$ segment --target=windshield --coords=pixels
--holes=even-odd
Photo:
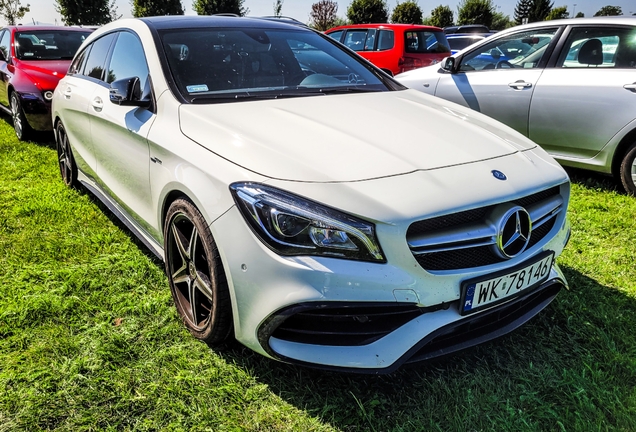
[[[343,92],[384,91],[388,90],[379,75],[356,58],[323,36],[310,31],[291,29],[287,30],[237,29],[183,29],[167,31],[160,35],[171,72],[178,90],[188,102],[206,103],[234,101],[256,98],[298,97]]]
[[[49,31],[41,31],[18,32],[15,36],[15,49],[17,58],[21,60],[71,60],[82,43],[88,36],[91,32],[57,30]]]

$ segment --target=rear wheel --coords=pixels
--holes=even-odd
[[[620,170],[620,175],[621,181],[626,192],[632,195],[636,195],[636,143],[634,143],[627,151],[621,163]]]
[[[164,231],[165,267],[175,305],[184,324],[195,337],[210,345],[219,344],[228,338],[232,329],[232,320],[231,305],[227,283],[219,253],[208,226],[198,209],[188,199],[177,199],[169,206]]]
[[[12,118],[15,132],[18,139],[22,141],[28,139],[32,133],[32,130],[27,120],[22,108],[18,94],[16,92],[12,92],[10,99],[10,105]]]
[[[56,146],[58,158],[58,163],[61,176],[65,184],[70,187],[78,187],[78,172],[76,163],[74,159],[65,129],[60,121],[56,127]]]

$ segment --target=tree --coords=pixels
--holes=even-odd
[[[281,17],[282,16],[282,12],[283,0],[276,0],[276,2],[274,4],[274,16],[279,17]]]
[[[531,11],[533,7],[533,0],[519,0],[516,5],[514,11],[514,20],[517,25],[521,25],[523,22],[523,18],[529,18],[531,14]]]
[[[184,13],[183,7],[180,0],[133,0],[133,16],[136,17],[158,16],[169,15],[183,15]]]
[[[547,20],[564,19],[569,18],[569,13],[567,9],[567,6],[560,6],[562,7],[557,7],[552,9],[548,15],[545,20]]]
[[[423,16],[421,8],[412,0],[408,0],[403,3],[398,3],[391,16],[391,22],[395,23],[416,24],[421,24]]]
[[[353,24],[376,23],[386,23],[388,20],[388,8],[385,0],[353,0],[349,6],[347,12],[347,19]]]
[[[597,16],[619,16],[623,14],[620,6],[612,6],[608,5],[603,7],[593,15],[596,17]]]
[[[546,19],[553,7],[553,2],[550,2],[550,0],[534,0],[533,5],[529,19],[529,23],[530,22],[544,21]]]
[[[336,15],[338,8],[338,4],[333,0],[321,0],[316,3],[312,4],[312,8],[310,14],[310,23],[312,27],[320,31],[324,31],[334,26],[337,19]]]
[[[452,9],[447,5],[445,6],[439,5],[431,11],[431,15],[429,19],[429,24],[435,26],[442,28],[454,25],[454,15]]]
[[[575,17],[576,18],[583,18],[585,17],[584,13],[580,12],[578,12]]]
[[[122,17],[117,15],[115,1],[109,4],[109,0],[56,0],[57,4],[56,9],[60,14],[62,18],[62,22],[66,25],[102,25]]]
[[[0,13],[5,19],[8,25],[15,25],[18,20],[23,18],[26,13],[30,11],[30,5],[22,6],[19,0],[0,0]]]
[[[501,12],[496,12],[493,15],[492,25],[491,23],[490,29],[495,30],[503,30],[511,27],[515,25],[515,22],[511,20],[509,16],[505,15]]]
[[[480,24],[491,27],[494,13],[494,7],[491,0],[462,0],[458,6],[458,18],[457,23],[458,25],[471,24]]]
[[[199,15],[211,15],[223,13],[229,13],[243,16],[247,14],[250,10],[243,7],[244,0],[194,0],[193,5],[194,11]],[[165,1],[181,1],[179,0],[162,0]]]

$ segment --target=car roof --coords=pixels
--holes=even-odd
[[[537,27],[541,28],[546,27],[550,27],[556,25],[632,25],[632,26],[636,25],[636,16],[606,16],[602,17],[579,18],[542,21],[514,27],[498,33],[509,32],[510,30],[527,29],[531,29]]]
[[[8,26],[4,28],[11,29],[15,29],[15,31],[61,31],[59,30],[68,31],[81,31],[85,32],[88,31],[90,32],[94,31],[94,28],[90,28],[74,26],[54,26],[32,25],[21,25],[17,26]]]
[[[492,35],[492,33],[452,33],[446,35],[447,39],[460,38],[484,38],[488,36]]]
[[[398,30],[406,30],[410,29],[427,30],[442,31],[442,29],[438,27],[413,24],[405,24],[383,23],[372,23],[368,24],[353,24],[335,27],[332,28],[326,31],[327,33],[333,31],[345,29],[368,28],[382,28]]]
[[[159,16],[138,18],[150,27],[160,30],[167,29],[176,29],[210,27],[243,28],[249,27],[265,29],[288,29],[293,28],[299,30],[304,30],[304,28],[296,23],[291,23],[284,19],[265,19],[258,17],[243,17],[227,15],[203,16],[194,16],[174,15],[172,16]]]

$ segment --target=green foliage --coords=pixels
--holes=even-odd
[[[57,3],[56,8],[62,18],[62,22],[66,25],[102,25],[122,17],[116,13],[117,8],[114,0],[109,4],[109,0],[56,0]]]
[[[619,16],[623,14],[622,12],[622,8],[619,6],[613,6],[607,5],[598,10],[594,15],[595,16]]]
[[[521,25],[523,22],[523,18],[527,17],[528,18],[530,17],[533,6],[533,0],[519,0],[516,5],[514,11],[514,20],[517,25]]]
[[[337,19],[338,3],[334,0],[320,0],[313,4],[310,14],[310,25],[314,28],[320,31],[324,31],[337,25],[336,23]]]
[[[378,23],[386,23],[388,20],[388,7],[385,0],[353,0],[347,10],[347,17],[351,24]]]
[[[244,0],[194,0],[192,6],[194,11],[199,15],[212,15],[222,13],[230,13],[242,16],[246,15],[250,10],[243,7]],[[281,10],[282,8],[282,1],[281,3]]]
[[[132,0],[133,8],[132,12],[134,17],[162,16],[167,15],[183,15],[184,13],[183,7],[180,0]]]
[[[274,16],[279,17],[283,16],[282,15],[282,12],[283,0],[276,0],[274,4]]]
[[[494,6],[491,0],[462,0],[458,6],[458,18],[457,25],[474,24],[481,24],[491,28],[494,14]]]
[[[533,0],[533,5],[529,19],[529,23],[530,22],[544,21],[550,13],[553,7],[553,3],[549,0]]]
[[[452,9],[447,5],[439,5],[431,11],[431,15],[427,24],[435,26],[442,28],[454,25],[454,15]]]
[[[0,0],[0,14],[6,21],[8,25],[15,25],[17,21],[23,18],[26,13],[30,11],[30,5],[23,6],[19,0]]]
[[[505,15],[501,12],[497,12],[493,14],[493,18],[492,23],[490,27],[491,30],[503,30],[514,26],[515,22],[511,20],[509,16]]]
[[[560,6],[562,7],[557,7],[552,9],[546,18],[546,20],[550,20],[563,19],[569,18],[569,13],[567,9],[567,6]]]
[[[584,18],[585,16],[583,12],[578,12],[575,17],[576,18]]]
[[[395,23],[414,24],[421,24],[423,17],[422,10],[414,0],[408,0],[402,3],[398,3],[392,13],[391,18],[391,22]]]

